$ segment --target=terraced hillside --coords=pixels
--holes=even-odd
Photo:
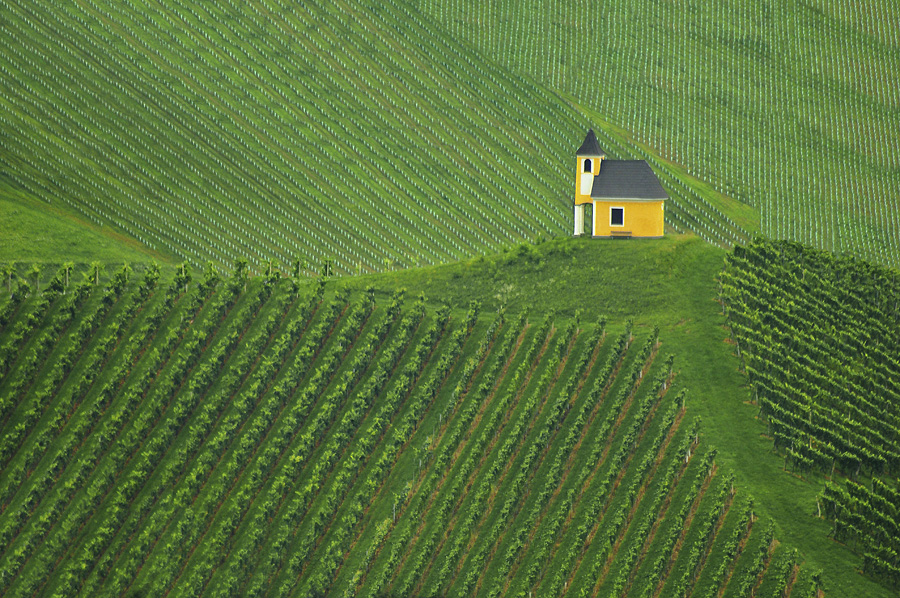
[[[817,579],[798,569],[799,555],[776,542],[766,522],[757,518],[752,499],[716,463],[716,455],[684,400],[677,357],[668,355],[656,332],[636,330],[630,322],[585,321],[545,314],[480,313],[478,306],[433,306],[421,298],[329,290],[332,285],[277,277],[248,279],[240,266],[232,277],[221,281],[212,269],[194,278],[178,269],[171,280],[157,269],[119,270],[99,283],[93,270],[62,271],[37,292],[26,293],[25,283],[0,303],[2,477],[0,481],[0,593],[13,596],[246,595],[594,595],[813,596]]]
[[[464,40],[508,70],[529,76],[601,115],[727,194],[758,207],[763,233],[774,238],[787,238],[838,252],[849,251],[883,265],[900,266],[900,35],[898,5],[890,0],[777,2],[734,0],[723,2],[658,2],[651,0],[531,0],[422,0],[422,10],[458,39]]]
[[[721,292],[732,333],[745,366],[766,431],[785,460],[785,467],[802,475],[824,473],[829,480],[815,510],[834,523],[831,534],[864,555],[863,570],[891,586],[900,583],[900,519],[900,451],[900,346],[896,332],[900,327],[900,282],[895,271],[791,243],[759,241],[730,253],[720,278]]]
[[[284,3],[279,0],[194,2],[187,0],[144,3],[85,0],[57,5],[3,0],[0,73],[14,84],[0,88],[0,191],[63,207],[91,223],[114,227],[157,252],[198,265],[210,259],[223,268],[243,257],[258,271],[269,259],[319,272],[327,260],[338,272],[351,273],[442,262],[489,252],[515,242],[569,232],[575,151],[591,121],[549,90],[501,69],[458,42],[406,0]],[[671,231],[695,231],[712,242],[726,244],[746,239],[743,230],[727,220],[728,207],[710,202],[670,172],[664,181],[673,198],[667,211]],[[636,151],[627,141],[609,138],[611,157]]]

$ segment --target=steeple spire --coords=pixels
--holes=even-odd
[[[582,144],[576,152],[576,156],[605,156],[605,152],[600,147],[595,133],[591,127],[588,132]]]

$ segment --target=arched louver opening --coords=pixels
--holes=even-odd
[[[583,171],[584,173],[588,173],[592,172],[592,160],[590,159],[585,159],[583,163]]]

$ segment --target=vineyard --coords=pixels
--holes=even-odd
[[[897,8],[891,2],[746,2],[374,0],[76,0],[61,2],[0,1],[0,445],[0,597],[515,597],[890,598],[900,581],[900,279],[900,49]],[[663,239],[607,242],[570,237],[576,149],[590,126],[609,159],[647,160],[668,194]]]
[[[838,252],[850,252],[875,262],[896,267],[900,262],[900,33],[897,4],[888,0],[783,2],[734,1],[713,3],[659,2],[648,0],[613,0],[600,4],[587,0],[422,0],[422,10],[458,39],[466,41],[509,71],[523,73],[593,109],[641,141],[730,196],[757,207],[763,233],[776,239],[786,238]]]
[[[657,330],[637,330],[631,323],[561,319],[551,314],[482,313],[478,306],[435,306],[421,296],[335,290],[332,284],[278,276],[248,278],[246,262],[229,274],[122,267],[108,276],[98,268],[64,266],[48,281],[9,278],[0,308],[0,439],[0,594],[12,596],[182,596],[442,595],[467,596],[814,596],[819,583],[756,513],[753,501],[716,462],[716,450],[703,440],[700,420],[690,414],[690,391],[679,386],[679,357],[668,354]]]
[[[90,223],[111,226],[164,255],[199,266],[210,260],[223,268],[244,257],[257,272],[269,259],[319,272],[328,260],[339,273],[357,273],[444,262],[493,251],[516,242],[566,233],[570,227],[574,152],[591,122],[544,87],[492,65],[448,35],[406,0],[284,3],[280,0],[141,3],[89,0],[52,5],[3,0],[4,34],[0,39],[0,74],[16,84],[0,88],[1,182],[41,202],[63,206]],[[611,133],[601,140],[611,157],[650,157],[672,197],[666,212],[671,232],[693,231],[712,243],[727,245],[747,240],[745,230],[664,164]]]
[[[827,483],[816,512],[834,523],[831,535],[865,554],[863,570],[896,585],[900,580],[900,529],[897,517],[900,506],[897,481],[900,471],[900,343],[896,332],[900,327],[900,282],[895,271],[792,243],[757,241],[746,247],[736,247],[720,277],[722,301],[762,419],[777,451],[784,455],[785,468],[805,476],[816,471],[832,478],[838,473],[847,481]]]

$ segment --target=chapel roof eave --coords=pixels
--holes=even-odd
[[[650,201],[656,201],[668,199],[668,195],[647,162],[643,160],[605,160],[598,175],[594,179],[590,195],[593,200]]]

